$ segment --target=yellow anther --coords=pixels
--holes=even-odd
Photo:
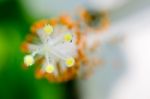
[[[46,34],[51,35],[53,31],[53,27],[52,26],[48,24],[49,25],[45,25],[43,29],[45,33],[48,33]]]
[[[48,73],[50,73],[54,72],[54,66],[49,64],[50,65],[46,66],[45,71]]]
[[[30,66],[33,64],[34,64],[34,59],[32,55],[27,55],[24,57],[24,61],[25,65]]]
[[[71,58],[66,59],[66,65],[69,67],[73,66],[75,62],[74,58],[71,57]]]
[[[64,35],[64,39],[66,42],[70,42],[72,39],[72,35],[69,33],[68,33]]]

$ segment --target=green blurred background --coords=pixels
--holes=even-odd
[[[0,99],[78,99],[78,95],[77,90],[75,86],[75,82],[71,81],[63,83],[51,83],[44,79],[40,80],[37,80],[34,76],[34,68],[28,69],[30,70],[25,70],[22,68],[23,56],[23,55],[20,50],[20,46],[25,37],[25,36],[29,31],[29,29],[32,23],[38,20],[28,15],[23,9],[19,1],[20,0],[0,0]]]

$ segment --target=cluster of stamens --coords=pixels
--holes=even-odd
[[[73,40],[73,35],[72,31],[68,31],[66,27],[62,26],[57,26],[54,28],[49,24],[45,24],[45,26],[44,27],[37,30],[38,37],[40,38],[41,43],[37,44],[28,44],[28,47],[30,54],[26,55],[24,58],[24,64],[27,66],[32,66],[35,62],[35,58],[38,56],[42,56],[44,57],[44,61],[42,65],[42,69],[44,72],[58,74],[56,64],[57,66],[57,62],[58,63],[63,66],[64,66],[63,69],[65,69],[71,67],[75,64],[75,60],[74,58],[76,54],[76,47]],[[58,29],[62,28],[61,31]],[[59,33],[60,32],[62,33]]]

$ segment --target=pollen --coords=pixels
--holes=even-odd
[[[32,55],[27,55],[24,57],[24,61],[25,65],[30,66],[33,64],[34,64],[34,59]]]
[[[54,72],[54,66],[50,64],[51,65],[46,66],[45,71],[48,73],[50,73]]]
[[[49,25],[45,25],[45,27],[43,29],[46,34],[51,35],[53,31],[53,27],[52,26],[48,24]]]
[[[74,57],[73,59],[72,57],[67,59],[66,60],[66,65],[69,67],[73,66],[75,63]]]
[[[72,39],[72,35],[69,33],[68,33],[64,35],[64,39],[66,42],[70,42]]]

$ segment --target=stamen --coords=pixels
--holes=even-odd
[[[34,59],[32,55],[27,55],[24,57],[24,61],[25,65],[30,66],[34,64]]]
[[[50,64],[46,66],[45,70],[47,73],[51,73],[54,72],[54,66],[51,64]]]
[[[63,24],[60,22],[53,27],[55,25],[50,24],[48,19],[48,21],[45,23],[41,23],[43,24],[38,27],[35,27],[35,29],[36,35],[33,35],[34,39],[31,39],[31,41],[26,41],[29,43],[27,47],[30,54],[25,56],[24,59],[24,61],[25,65],[29,67],[34,64],[36,65],[40,65],[41,67],[38,66],[38,69],[40,69],[39,75],[44,76],[49,79],[53,79],[57,81],[59,81],[62,79],[71,79],[66,76],[72,76],[72,72],[71,70],[71,75],[68,67],[70,67],[74,66],[75,62],[74,56],[76,56],[77,52],[77,48],[76,43],[74,43],[75,38],[76,38],[74,29],[70,28],[68,28],[68,25],[71,23],[67,23],[67,25]],[[60,21],[59,19],[58,21]],[[73,73],[75,73],[74,71]],[[26,46],[25,47],[26,49]],[[36,63],[38,64],[35,64]]]
[[[66,42],[70,42],[72,39],[72,35],[69,33],[68,33],[64,35],[64,39]]]
[[[46,34],[51,35],[53,31],[53,27],[52,26],[48,24],[49,25],[45,25],[45,27],[43,29]]]
[[[66,59],[66,65],[69,67],[73,66],[75,62],[75,61],[73,57],[69,57],[71,58]]]

